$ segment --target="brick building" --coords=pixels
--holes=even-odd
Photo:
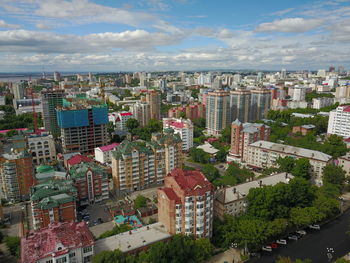
[[[169,109],[168,113],[168,117],[171,118],[177,118],[184,117],[181,115],[184,115],[189,119],[193,121],[194,120],[200,118],[205,118],[206,110],[205,105],[200,103],[194,103],[186,106],[182,106],[170,109]]]
[[[21,263],[63,263],[67,262],[74,263],[85,263],[92,262],[92,257],[94,253],[94,246],[95,242],[93,236],[85,222],[75,223],[77,222],[67,222],[63,223],[52,223],[48,226],[38,231],[32,232],[21,238]]]
[[[187,171],[180,169],[175,169],[164,178],[164,187],[158,189],[158,219],[166,228],[170,234],[179,234],[193,235],[196,237],[206,237],[210,238],[212,235],[213,207],[214,189],[212,185],[200,171]]]

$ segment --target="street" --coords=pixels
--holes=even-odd
[[[342,216],[325,225],[321,226],[321,230],[313,230],[305,229],[309,233],[298,241],[292,241],[288,240],[288,244],[285,246],[281,246],[272,252],[267,252],[263,254],[261,258],[254,258],[248,261],[251,263],[255,262],[264,263],[275,263],[275,262],[279,256],[288,257],[292,258],[293,260],[298,259],[311,259],[313,263],[319,263],[328,262],[327,252],[327,248],[333,248],[334,252],[332,256],[334,260],[343,256],[350,251],[350,236],[345,233],[349,230],[350,218],[350,210],[348,209]]]

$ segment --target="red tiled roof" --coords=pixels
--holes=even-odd
[[[109,151],[112,150],[120,144],[118,143],[112,143],[112,144],[104,146],[99,147],[99,149],[103,152]]]
[[[164,192],[167,196],[169,200],[174,200],[176,204],[177,203],[180,203],[180,199],[176,194],[173,189],[168,187],[161,188],[162,192],[163,190]]]
[[[94,161],[92,159],[88,157],[83,155],[77,154],[70,158],[67,162],[69,165],[73,165],[78,164],[84,162],[90,162]]]
[[[48,257],[52,255],[56,256],[65,254],[69,252],[69,249],[74,249],[94,245],[94,238],[85,222],[63,222],[65,223],[56,222],[51,224],[47,227],[35,232],[31,232],[26,236],[21,238],[21,263],[34,263],[41,259]],[[57,251],[58,245],[62,245],[62,249]]]
[[[120,113],[121,116],[130,116],[134,115],[130,112],[125,112],[127,113]]]
[[[212,190],[213,188],[212,184],[211,184],[201,171],[194,170],[193,171],[189,170],[187,171],[177,168],[173,170],[172,171],[168,176],[174,177],[175,180],[182,190],[185,191],[186,195],[203,195],[208,191]]]
[[[343,106],[343,111],[348,112],[350,112],[350,106]]]
[[[350,137],[343,140],[346,142],[350,142]]]
[[[186,125],[182,122],[172,121],[170,121],[169,125],[173,127],[180,128],[184,128],[185,126]]]

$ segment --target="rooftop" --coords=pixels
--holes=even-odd
[[[326,154],[319,151],[311,150],[303,148],[297,147],[281,144],[265,141],[260,140],[249,145],[251,146],[270,150],[275,151],[281,152],[306,158],[311,159],[319,160],[320,161],[327,162],[332,159],[332,156]]]
[[[209,143],[205,142],[204,144],[197,147],[197,149],[201,149],[205,152],[211,154],[215,154],[220,151],[215,148]]]
[[[126,232],[122,233],[96,241],[94,249],[95,255],[103,251],[119,249],[120,251],[125,252],[132,251],[149,245],[162,240],[169,239],[171,236],[167,231],[165,227],[160,223],[157,223],[149,225]]]
[[[265,186],[269,185],[271,186],[275,185],[279,183],[289,183],[289,181],[295,177],[290,174],[288,174],[283,172],[260,179],[241,184],[231,187],[226,188],[221,191],[219,191],[217,196],[216,199],[221,202],[223,203],[227,203],[242,199],[243,198],[248,195],[250,189],[260,187],[261,183],[261,186]]]
[[[105,169],[103,168],[98,164],[94,162],[89,162],[85,163],[81,163],[71,166],[70,170],[69,171],[69,178],[72,179],[77,179],[83,177],[84,179],[88,170],[92,171],[96,176],[96,174],[99,175],[106,177],[108,177],[108,175]]]
[[[63,222],[65,223],[56,222],[49,225],[49,226],[35,232],[31,232],[26,236],[21,238],[21,263],[35,263],[39,260],[57,254],[55,253],[64,254],[69,253],[69,250],[81,247],[92,246],[94,243],[94,238],[85,222]]]
[[[68,159],[67,163],[70,165],[74,165],[79,164],[83,162],[93,162],[93,159],[90,158],[86,156],[79,154],[77,154],[72,157]]]
[[[98,149],[99,149],[103,152],[114,150],[119,144],[120,143],[114,143],[104,146],[98,147]]]

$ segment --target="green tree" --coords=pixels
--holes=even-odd
[[[135,129],[139,127],[139,123],[138,120],[134,119],[135,118],[131,118],[127,120],[126,123],[126,128],[127,128],[129,132],[131,132]]]
[[[194,251],[194,255],[196,262],[202,262],[210,258],[213,254],[214,247],[213,246],[209,240],[210,239],[204,238],[200,238],[195,240],[195,245],[194,243],[195,248]]]
[[[108,237],[113,236],[120,233],[126,232],[133,229],[132,228],[130,225],[126,224],[121,224],[119,225],[115,225],[112,230],[109,230],[101,234],[98,238],[98,239],[102,239]]]
[[[227,143],[231,143],[231,126],[228,126],[222,130],[221,133],[220,141]]]
[[[104,251],[97,254],[93,257],[92,262],[95,263],[124,263],[126,258],[124,254],[118,249],[111,251]]]
[[[335,158],[337,158],[343,155],[345,155],[348,150],[342,138],[342,137],[332,134],[326,140],[323,145],[322,150],[324,152],[327,154],[331,155]]]
[[[179,117],[182,118],[186,118],[186,113],[184,112],[180,112]]]
[[[326,165],[323,169],[323,182],[336,185],[339,189],[342,189],[344,185],[346,177],[346,173],[345,172],[340,166],[336,166],[332,164],[328,164],[330,165]]]
[[[308,180],[309,179],[311,178],[311,173],[310,175],[311,167],[309,160],[305,158],[300,158],[295,161],[295,165],[291,172],[293,176],[301,177]]]
[[[302,260],[300,259],[296,259],[295,261],[288,257],[279,257],[276,262],[277,263],[311,263],[313,262],[309,259]]]
[[[280,171],[284,172],[291,173],[293,169],[295,166],[295,159],[289,156],[284,158],[279,158],[277,159],[277,163],[279,166]]]
[[[195,162],[203,163],[204,164],[209,162],[210,156],[209,154],[205,152],[202,149],[192,148],[190,150],[190,155],[191,159]]]
[[[216,153],[216,157],[215,155],[217,161],[221,162],[225,162],[226,160],[227,152],[224,150],[220,150]]]
[[[18,257],[20,256],[20,238],[18,237],[12,236],[8,236],[7,238],[6,236],[4,240],[7,247],[10,252],[11,255]]]
[[[214,165],[210,164],[205,164],[202,168],[201,170],[206,177],[210,182],[212,182],[219,177],[220,177],[220,175],[219,171]]]
[[[147,198],[141,195],[138,195],[134,201],[134,209],[139,209],[137,208],[146,207],[147,205]]]
[[[199,128],[205,129],[206,123],[206,119],[204,118],[198,118],[193,120],[193,125]]]
[[[324,215],[315,207],[306,207],[302,208],[300,207],[296,207],[291,209],[290,215],[290,219],[293,224],[298,227],[301,227],[309,225],[318,222],[324,218]]]

